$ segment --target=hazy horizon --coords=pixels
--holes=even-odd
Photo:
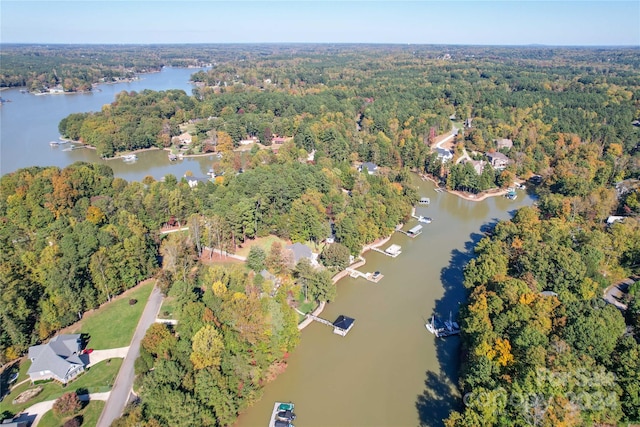
[[[601,1],[414,1],[285,1],[165,1],[159,0],[75,1],[58,1],[2,0],[0,44],[103,44],[126,45],[183,44],[399,44],[432,45],[612,47],[640,46],[640,2],[635,0]]]

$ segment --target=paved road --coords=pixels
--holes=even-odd
[[[129,347],[129,350],[124,360],[104,409],[97,423],[97,427],[109,427],[116,418],[120,417],[131,394],[134,377],[134,362],[139,355],[140,345],[141,341],[150,325],[154,323],[160,308],[162,301],[162,296],[158,288],[154,287],[140,319]]]
[[[447,142],[451,139],[455,137],[457,135],[457,131],[458,129],[454,127],[449,135],[440,141],[434,146],[437,148],[443,148],[442,145]]]

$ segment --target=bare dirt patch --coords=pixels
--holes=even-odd
[[[37,388],[27,390],[23,392],[15,398],[12,402],[14,404],[21,404],[26,402],[36,396],[43,390],[41,386],[35,387]]]

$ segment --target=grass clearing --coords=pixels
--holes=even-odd
[[[106,349],[124,347],[129,345],[140,317],[155,283],[154,281],[150,281],[128,292],[86,316],[79,322],[71,327],[68,333],[84,333],[89,335],[90,339],[87,346],[94,349]],[[129,299],[136,299],[137,303],[133,306],[129,305]]]
[[[82,390],[80,394],[103,392],[109,391],[113,385],[123,360],[120,358],[114,358],[99,363],[93,366],[75,380],[65,386],[56,382],[43,383],[32,387],[31,383],[26,383],[14,389],[0,404],[0,413],[7,411],[15,415],[36,403],[55,399],[67,392]],[[21,404],[12,404],[13,400],[21,393],[36,386],[41,386],[42,390],[38,395],[28,401]]]
[[[78,415],[82,416],[83,420],[81,426],[96,426],[100,415],[105,405],[105,401],[90,401],[80,412]],[[58,427],[64,424],[64,422],[74,417],[61,418],[55,415],[52,410],[45,413],[37,426],[44,427]]]
[[[268,253],[271,247],[274,242],[279,241],[282,245],[284,247],[290,243],[274,235],[268,235],[270,236],[261,237],[253,240],[249,240],[245,241],[241,248],[237,248],[236,254],[244,257],[248,256],[251,246],[257,245],[261,247]]]
[[[163,300],[159,313],[158,317],[165,319],[178,319],[178,315],[177,310],[179,305],[177,300],[175,297],[167,296]]]

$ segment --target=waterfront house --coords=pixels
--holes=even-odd
[[[179,144],[184,145],[188,145],[192,143],[192,137],[189,132],[185,132],[180,135],[176,137],[175,138]]]
[[[444,148],[438,147],[436,148],[437,156],[441,161],[443,163],[450,161],[453,157],[453,153],[449,150]]]
[[[80,334],[65,334],[54,337],[46,344],[33,346],[28,349],[28,357],[32,363],[27,373],[33,381],[53,379],[65,384],[83,372],[88,361],[82,360],[80,356],[82,343]]]
[[[488,162],[483,160],[473,160],[469,161],[478,175],[481,175],[483,171],[485,166]]]
[[[214,174],[211,178],[203,177],[195,177],[191,176],[189,177],[185,176],[185,178],[190,188],[192,188],[196,187],[200,183],[206,184],[208,182],[212,182],[212,179],[213,181],[215,175]]]
[[[295,244],[285,246],[287,250],[291,251],[293,258],[294,265],[297,265],[298,262],[304,258],[308,258],[312,265],[317,265],[317,260],[316,262],[317,255],[312,252],[311,248],[301,243],[293,243]]]
[[[488,158],[491,165],[494,169],[505,169],[510,162],[510,159],[502,153],[498,152],[491,153],[486,153],[487,158]]]
[[[358,171],[361,172],[365,169],[367,170],[369,175],[371,175],[375,174],[378,168],[378,166],[374,163],[370,162],[366,162],[359,166]]]

